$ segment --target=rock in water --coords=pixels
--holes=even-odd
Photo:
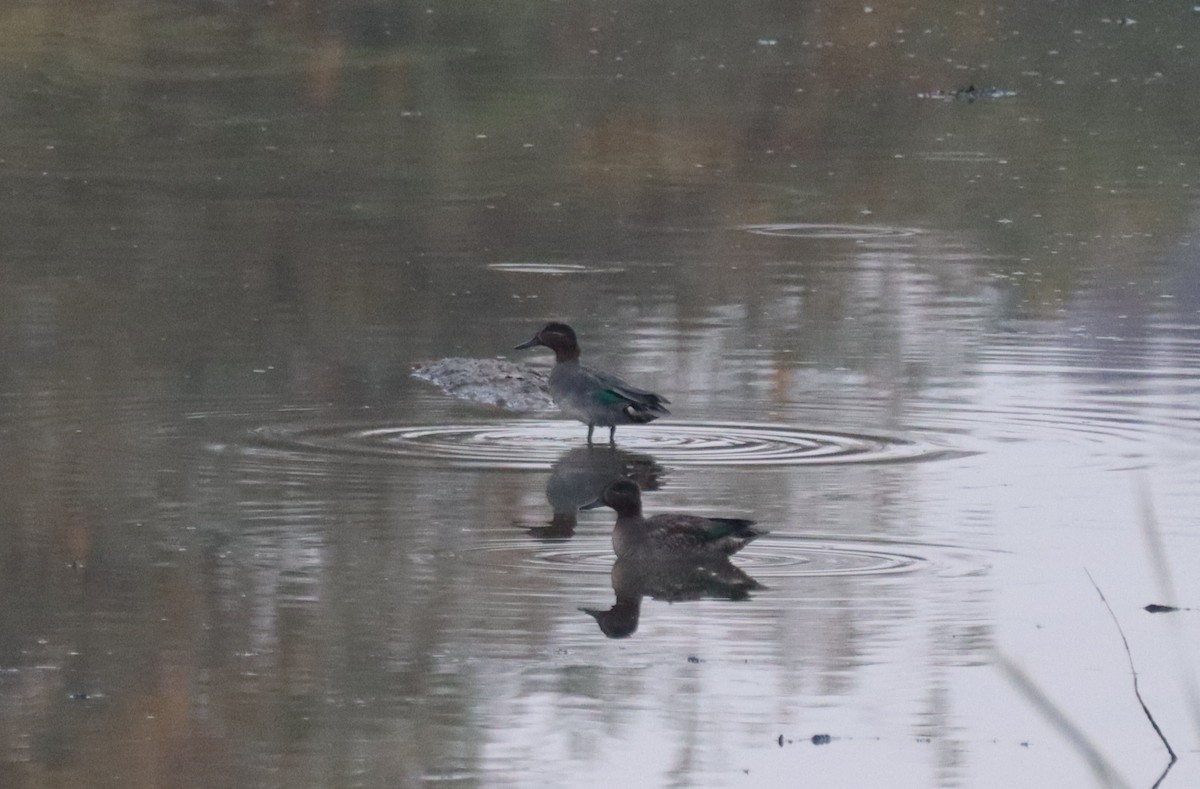
[[[440,360],[420,362],[413,367],[412,377],[432,383],[451,396],[468,401],[497,406],[518,412],[554,411],[555,406],[549,394],[547,378],[544,374],[524,365],[498,359],[446,358]]]

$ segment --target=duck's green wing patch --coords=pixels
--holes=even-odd
[[[705,538],[710,541],[716,541],[726,537],[733,536],[744,538],[759,536],[759,532],[752,528],[754,521],[745,519],[723,518],[709,518],[707,527],[704,531]]]
[[[612,389],[604,389],[596,392],[593,395],[596,401],[604,405],[609,405],[622,404],[630,402],[628,399]]]
[[[596,391],[594,395],[598,402],[607,406],[628,404],[660,412],[665,415],[670,412],[663,406],[670,401],[652,392],[634,386],[614,375],[590,368],[584,368],[595,384]]]

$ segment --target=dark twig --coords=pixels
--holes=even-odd
[[[1159,591],[1171,604],[1179,599],[1171,575],[1165,547],[1155,511],[1152,495],[1146,478],[1143,474],[1137,478],[1137,498],[1141,524],[1147,549],[1159,586]],[[1170,630],[1181,670],[1181,675],[1196,731],[1200,733],[1200,693],[1193,670],[1193,661],[1182,643],[1178,626]]]
[[[1151,495],[1144,477],[1139,477],[1137,491],[1139,515],[1151,564],[1159,582],[1160,590],[1166,597],[1169,602],[1173,603],[1177,597],[1165,549],[1157,525],[1157,519]]]
[[[1145,702],[1140,692],[1138,675],[1127,638],[1110,604],[1090,573],[1085,567],[1085,572],[1094,588],[1108,611],[1115,625],[1122,640],[1132,675],[1134,692],[1137,699],[1146,717],[1168,752],[1170,760],[1167,766],[1168,771],[1177,760],[1177,756]],[[1165,777],[1164,773],[1159,782]]]

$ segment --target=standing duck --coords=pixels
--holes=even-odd
[[[514,347],[524,349],[540,345],[555,351],[556,363],[549,376],[549,387],[552,399],[565,414],[588,425],[587,441],[591,444],[595,425],[606,426],[610,429],[609,443],[615,443],[615,429],[617,425],[646,423],[669,414],[664,404],[670,403],[667,399],[651,392],[634,387],[616,376],[580,364],[580,348],[572,327],[562,323],[550,322],[529,340]]]
[[[615,510],[617,515],[612,537],[613,549],[618,559],[632,557],[664,562],[681,560],[703,562],[727,558],[767,532],[753,528],[753,521],[733,518],[714,518],[678,513],[657,514],[648,518],[642,515],[641,490],[633,480],[620,479],[609,484],[597,501],[587,505],[584,509],[607,506]]]

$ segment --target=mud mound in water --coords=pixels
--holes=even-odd
[[[412,373],[413,377],[432,383],[451,396],[461,399],[500,407],[517,412],[534,412],[556,410],[549,394],[546,376],[540,372],[521,364],[496,359],[446,358],[438,360],[421,362],[415,365]]]

